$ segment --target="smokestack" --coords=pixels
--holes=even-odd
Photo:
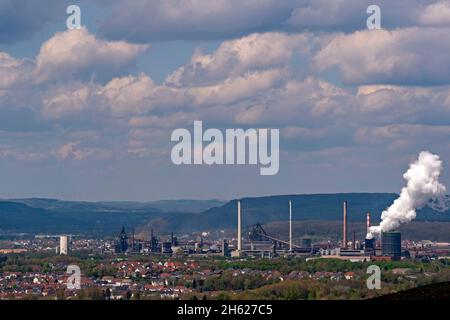
[[[238,250],[239,252],[242,251],[242,244],[241,223],[241,202],[239,199],[237,203],[238,207]]]
[[[347,247],[347,201],[344,201],[343,206],[343,248],[346,249]]]
[[[292,201],[289,201],[289,251],[292,252],[292,219]]]
[[[356,250],[356,235],[354,230],[353,232],[352,247],[353,250]]]
[[[370,212],[368,212],[367,215],[366,225],[367,231],[366,233],[368,234],[370,231]]]

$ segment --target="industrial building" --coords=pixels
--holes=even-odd
[[[125,253],[128,249],[128,236],[125,230],[125,227],[122,227],[121,233],[120,233],[115,246],[115,252],[118,253]]]
[[[69,243],[68,236],[60,236],[59,254],[62,255],[68,255],[69,251]]]
[[[259,257],[273,257],[278,255],[289,256],[304,256],[329,258],[336,257],[353,261],[368,261],[375,257],[380,258],[401,259],[401,236],[399,232],[389,232],[383,233],[381,243],[375,239],[367,239],[363,241],[356,239],[355,230],[348,230],[349,210],[349,203],[344,201],[342,207],[342,216],[343,220],[341,241],[337,239],[334,243],[330,241],[313,244],[311,238],[305,237],[297,238],[295,244],[293,236],[293,202],[288,200],[286,208],[288,220],[287,240],[277,235],[269,234],[259,222],[247,228],[248,233],[243,234],[243,220],[245,213],[241,200],[236,200],[237,216],[237,230],[235,239],[229,240],[223,238],[211,243],[205,242],[202,235],[198,235],[196,239],[179,241],[172,233],[164,239],[155,236],[152,228],[149,240],[136,240],[133,230],[130,242],[124,227],[118,236],[115,245],[115,250],[117,254],[146,253],[154,255],[218,255],[236,257],[248,256]],[[370,226],[370,213],[360,213],[365,215],[365,228],[368,233]],[[349,231],[353,239],[348,238]],[[61,249],[62,252],[67,252],[67,249]]]
[[[383,255],[387,256],[391,256],[393,260],[400,260],[401,256],[401,233],[399,232],[383,232],[382,235],[382,251]]]
[[[243,244],[242,229],[242,219],[244,215],[242,209],[242,204],[239,199],[237,202],[237,249],[231,252],[231,257],[239,257],[243,255],[252,256],[271,257],[279,254],[300,255],[310,255],[315,250],[312,245],[310,238],[303,238],[300,240],[300,244],[295,244],[293,237],[293,226],[292,222],[293,218],[293,205],[292,201],[287,202],[288,208],[289,225],[288,240],[284,240],[272,235],[268,234],[259,222],[250,227],[248,234],[247,241]]]

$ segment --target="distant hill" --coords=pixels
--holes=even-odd
[[[128,229],[135,228],[142,231],[154,228],[157,233],[205,231],[210,230],[227,230],[236,228],[237,220],[237,201],[233,200],[226,203],[218,200],[170,200],[147,202],[83,202],[33,198],[33,199],[0,200],[0,233],[72,233],[76,234],[115,235],[123,224]],[[242,199],[243,227],[258,223],[282,222],[288,219],[288,201],[293,200],[293,219],[297,221],[340,221],[342,217],[342,201],[348,200],[348,219],[350,223],[359,222],[361,226],[366,217],[366,212],[372,212],[372,222],[378,222],[381,211],[388,207],[398,195],[390,193],[350,193],[342,194],[285,195],[247,198]],[[418,221],[450,221],[450,212],[442,213],[436,212],[428,207],[418,212]]]
[[[112,235],[117,233],[123,225],[129,229],[134,228],[141,228],[150,220],[164,217],[168,214],[181,214],[186,211],[191,212],[203,211],[217,205],[221,205],[224,203],[217,200],[172,200],[142,203],[136,202],[89,202],[63,201],[55,199],[21,199],[0,201],[0,234],[23,233],[39,234],[44,233],[65,233],[95,235]]]
[[[342,219],[342,209],[343,201],[348,201],[348,221],[365,221],[367,212],[371,212],[373,223],[379,222],[381,213],[385,209],[399,196],[392,193],[349,193],[347,194],[323,194],[301,195],[286,195],[246,198],[242,198],[243,226],[248,226],[259,222],[263,224],[276,221],[286,221],[288,217],[288,204],[289,200],[293,201],[293,219],[298,221],[313,220],[321,220],[334,221]],[[153,227],[163,232],[174,231],[178,232],[199,231],[214,229],[224,229],[235,228],[237,224],[237,200],[233,200],[220,207],[212,208],[202,213],[192,214],[185,213],[168,215],[162,219],[158,218],[151,221],[147,228]],[[418,212],[417,221],[450,221],[450,212],[442,213],[434,211],[427,207]]]
[[[114,234],[124,225],[132,227],[136,227],[144,225],[150,219],[156,217],[159,213],[147,212],[139,212],[135,213],[117,211],[113,212],[83,211],[61,211],[38,208],[31,207],[22,203],[0,201],[0,234],[20,233],[43,234],[65,233],[95,235]]]
[[[227,201],[213,200],[162,200],[146,202],[121,201],[99,202],[67,201],[53,199],[30,198],[28,199],[13,199],[8,201],[25,204],[31,207],[51,210],[55,210],[61,212],[120,212],[128,211],[131,212],[146,212],[150,211],[155,212],[202,212],[211,208],[224,205]]]

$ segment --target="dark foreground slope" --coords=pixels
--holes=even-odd
[[[431,301],[442,300],[446,300],[450,301],[450,282],[445,282],[441,283],[433,284],[398,292],[386,295],[372,299],[373,300],[381,301],[386,300],[424,300]]]

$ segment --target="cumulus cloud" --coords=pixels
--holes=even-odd
[[[337,119],[350,112],[353,98],[349,91],[340,88],[328,82],[311,77],[302,80],[292,79],[287,79],[283,85],[278,88],[273,88],[253,100],[253,104],[248,108],[241,107],[238,111],[235,117],[237,122],[255,125],[259,123],[263,123],[275,125],[309,125],[313,123],[317,125],[328,123],[334,123]]]
[[[165,108],[182,104],[185,100],[184,93],[180,90],[155,84],[148,75],[142,73],[137,76],[130,76],[113,79],[97,92],[106,100],[106,107],[116,114],[140,114],[148,112],[157,108]]]
[[[239,77],[226,79],[225,81],[213,85],[190,88],[187,90],[187,94],[193,98],[195,105],[201,106],[205,106],[217,104],[230,104],[246,98],[252,98],[259,92],[276,87],[277,82],[281,82],[286,78],[287,70],[272,69],[258,72],[247,73],[244,75]]]
[[[366,127],[360,128],[356,131],[355,136],[358,140],[368,143],[383,143],[389,140],[392,141],[401,139],[403,140],[408,139],[410,140],[423,139],[427,141],[431,141],[437,138],[442,139],[448,139],[450,134],[450,126],[446,125],[442,126],[436,125],[437,126],[414,124],[395,124],[391,125],[378,127],[372,127],[368,128]]]
[[[50,118],[61,118],[92,109],[107,116],[124,117],[135,117],[134,122],[148,115],[161,117],[163,115],[170,117],[171,113],[191,111],[195,110],[199,113],[214,106],[229,105],[253,98],[259,93],[281,86],[286,80],[292,76],[287,67],[296,51],[305,46],[307,35],[290,35],[279,33],[253,34],[244,38],[225,42],[215,51],[209,55],[194,54],[191,63],[181,67],[168,77],[164,84],[157,84],[145,73],[114,78],[103,85],[91,83],[73,83],[48,89],[43,96],[43,113]]]
[[[63,145],[58,149],[55,151],[55,155],[61,160],[65,160],[71,157],[76,160],[82,160],[86,158],[88,156],[89,152],[85,151],[82,150],[77,147],[80,143],[81,142],[70,142]]]
[[[41,82],[48,81],[52,79],[71,78],[75,77],[87,79],[94,77],[101,79],[109,78],[126,70],[131,66],[137,56],[143,53],[149,47],[145,45],[130,44],[125,42],[112,42],[99,39],[95,36],[89,33],[85,27],[78,30],[70,30],[56,34],[42,45],[39,53],[36,59],[36,68],[34,72],[36,77],[36,82]]]
[[[450,82],[450,57],[448,53],[450,49],[450,33],[448,29],[442,28],[415,28],[398,29],[391,31],[386,30],[366,31],[361,31],[350,34],[339,34],[332,38],[316,55],[312,61],[317,70],[322,71],[337,67],[342,78],[347,84],[393,84],[416,85],[427,85],[446,84]]]
[[[19,59],[15,58],[8,54],[4,52],[0,52],[0,90],[10,88],[14,86],[22,84],[28,80],[29,80],[29,75],[33,68],[33,64],[31,61],[24,59]]]
[[[196,50],[190,60],[170,74],[161,82],[153,80],[149,73],[128,71],[130,66],[147,46],[99,39],[84,29],[69,35],[68,32],[59,34],[43,44],[37,60],[20,59],[7,54],[0,55],[0,72],[5,74],[0,91],[0,112],[2,116],[6,105],[16,105],[12,99],[24,100],[20,105],[34,116],[34,121],[43,125],[52,137],[43,139],[48,143],[37,148],[39,138],[32,141],[36,148],[28,152],[38,159],[37,149],[44,150],[61,165],[68,161],[70,165],[102,159],[122,160],[126,157],[144,158],[147,162],[166,161],[170,147],[169,136],[174,127],[191,127],[193,120],[203,120],[205,125],[219,128],[242,127],[269,127],[281,129],[282,155],[313,165],[327,157],[333,157],[338,162],[356,164],[371,151],[371,155],[379,153],[409,153],[431,140],[444,146],[450,120],[450,89],[449,85],[435,86],[408,86],[415,75],[435,63],[425,61],[425,49],[415,49],[419,44],[410,33],[417,27],[390,31],[358,32],[350,34],[294,34],[277,32],[255,33],[236,39],[223,41],[215,50],[206,54]],[[345,80],[359,86],[346,86],[323,75],[336,67]],[[449,65],[444,55],[438,54],[435,59],[443,64],[433,75],[437,78],[445,77],[443,70]],[[419,30],[424,35],[428,46],[442,41],[440,32],[433,38],[427,31]],[[2,148],[4,156],[21,158],[17,148]],[[89,53],[75,57],[69,56],[78,46]],[[66,48],[59,47],[65,37],[77,38]],[[374,74],[380,78],[374,83],[365,80]],[[106,71],[107,59],[116,59],[110,64],[115,67]],[[375,74],[380,62],[384,68],[382,73]],[[414,71],[410,65],[417,65],[420,70]],[[21,122],[22,130],[26,130],[26,122]],[[438,48],[445,48],[446,44],[437,44]],[[313,56],[313,65],[307,64]],[[20,150],[22,142],[16,144]],[[446,28],[436,28],[442,32]]]
[[[193,56],[189,64],[181,67],[167,77],[166,81],[169,85],[182,86],[199,86],[204,85],[234,77],[243,75],[247,72],[256,71],[266,68],[270,68],[288,65],[295,53],[303,53],[307,52],[310,45],[311,37],[307,34],[295,34],[291,35],[284,33],[265,33],[261,34],[252,34],[235,40],[225,41],[211,54],[203,54],[197,51]]]
[[[0,159],[30,173],[29,161],[41,161],[46,174],[54,174],[54,166],[101,171],[110,166],[115,168],[108,173],[138,173],[132,180],[143,178],[142,172],[158,171],[170,175],[173,171],[165,171],[164,166],[170,165],[170,134],[175,127],[191,128],[193,120],[203,120],[206,127],[227,128],[244,127],[268,127],[280,129],[282,166],[289,162],[296,173],[315,179],[319,171],[332,181],[340,170],[366,187],[364,179],[381,181],[375,188],[384,188],[391,163],[402,163],[419,148],[432,148],[444,157],[449,157],[450,111],[448,1],[380,1],[383,31],[355,31],[365,29],[367,1],[330,1],[314,0],[280,1],[267,0],[235,1],[178,0],[158,1],[92,0],[89,8],[106,8],[103,21],[83,20],[94,30],[102,30],[96,35],[85,29],[57,33],[38,47],[29,48],[3,46],[0,55],[0,136]],[[14,37],[0,31],[0,43],[10,43],[31,38],[34,32],[29,26],[34,25],[41,38],[46,21],[35,22],[30,14],[16,20],[18,25],[13,27],[6,13],[28,12],[26,7],[12,7],[12,1],[1,1],[0,26],[8,24]],[[185,52],[199,43],[155,43],[156,55],[150,54],[144,58],[155,59],[168,47],[182,52],[168,53],[162,67],[153,61],[140,61],[150,42],[167,40],[224,39],[220,42],[200,42],[208,51]],[[39,16],[40,4],[24,0]],[[64,7],[58,15],[63,29],[65,14]],[[77,170],[73,170],[75,178],[85,181]],[[289,173],[289,180],[280,176],[279,181],[297,180]],[[366,174],[370,165],[377,176]],[[379,176],[379,165],[387,165]],[[315,190],[324,192],[318,181]],[[31,52],[39,52],[35,57],[29,56]],[[47,16],[50,24],[55,18]],[[20,168],[20,161],[28,162]],[[98,165],[96,160],[107,160]]]
[[[114,89],[122,90],[114,87],[127,78],[110,79],[123,74],[132,67],[137,57],[146,50],[149,46],[102,40],[89,33],[85,27],[79,30],[70,30],[58,33],[42,44],[39,53],[35,59],[20,59],[0,51],[0,106],[6,109],[31,108],[49,119],[58,119],[83,112],[91,113],[102,109],[92,107],[99,105],[102,101],[97,100],[103,96],[96,91],[102,89],[106,91],[103,99],[113,103],[109,107],[113,110],[119,104],[125,105],[119,92],[114,93]],[[154,85],[141,76],[137,81],[145,92]],[[138,92],[131,92],[137,88],[128,83],[130,95],[123,98],[132,100],[134,93],[143,98]],[[102,81],[110,83],[105,87],[101,86]]]
[[[16,58],[5,52],[0,52],[0,89],[17,88],[26,85],[44,84],[46,82],[56,82],[60,83],[75,80],[105,80],[123,73],[132,67],[137,57],[147,49],[148,45],[129,44],[125,42],[114,42],[102,40],[89,33],[85,27],[79,30],[69,30],[58,33],[42,44],[39,53],[35,59],[22,59]]]
[[[61,86],[48,90],[44,95],[42,102],[43,107],[42,112],[46,117],[53,118],[59,118],[87,111],[93,104],[95,97],[95,87],[81,84],[73,84],[71,85]]]
[[[426,26],[441,26],[450,27],[450,1],[446,0],[433,3],[426,6],[420,15],[419,20],[420,24]]]

